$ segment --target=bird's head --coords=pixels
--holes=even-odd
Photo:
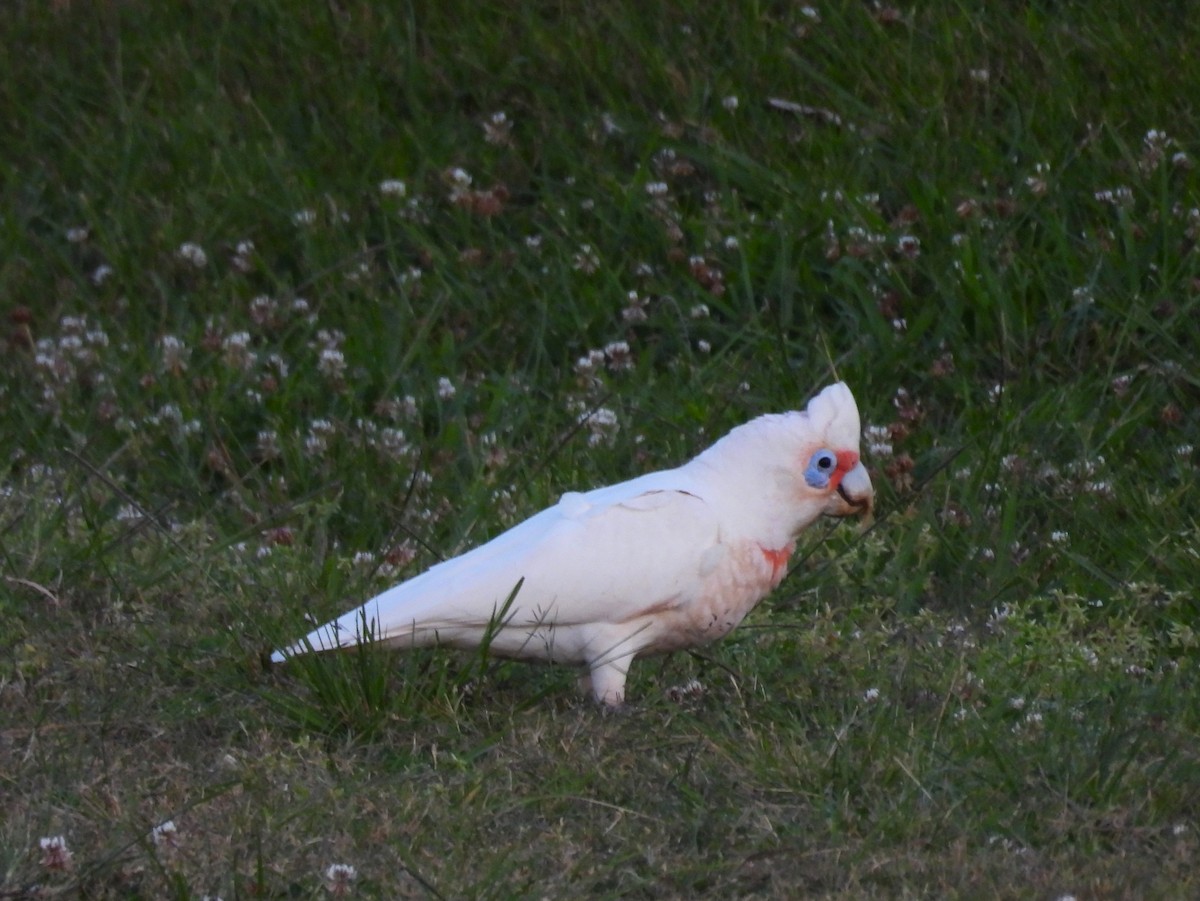
[[[842,381],[827,387],[811,399],[802,415],[806,420],[798,465],[802,471],[804,488],[824,498],[823,514],[833,516],[870,514],[873,506],[873,487],[869,476],[860,459],[860,421],[856,403],[850,390]]]
[[[856,403],[848,387],[841,382],[828,386],[811,399],[804,411],[763,415],[733,430],[695,460],[720,487],[732,516],[741,515],[748,531],[771,531],[774,541],[786,542],[823,515],[838,516],[870,513],[873,505],[873,489],[869,475],[859,459],[860,423]]]

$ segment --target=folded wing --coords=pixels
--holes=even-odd
[[[306,651],[352,646],[365,639],[401,647],[437,643],[472,647],[488,639],[496,652],[582,663],[589,656],[586,626],[625,623],[653,610],[665,610],[689,603],[701,590],[703,578],[725,555],[714,511],[698,493],[677,487],[664,473],[584,494],[568,494],[558,503],[483,545],[384,592],[358,608],[313,631],[304,640],[273,656],[277,660]]]

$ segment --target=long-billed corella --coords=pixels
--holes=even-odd
[[[586,669],[584,685],[602,705],[623,704],[628,669],[636,657],[701,646],[727,635],[782,580],[798,534],[823,515],[842,516],[871,511],[873,487],[859,456],[860,418],[851,390],[841,382],[825,387],[802,411],[764,415],[736,428],[686,464],[583,493],[569,492],[557,503],[480,546],[393,587],[271,656],[276,663],[298,654],[378,643],[397,649],[433,645],[474,648],[484,644],[495,655],[575,665]]]

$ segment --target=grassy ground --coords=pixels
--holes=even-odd
[[[61,3],[10,3],[0,43],[0,291],[5,330],[0,399],[0,896],[386,898],[1195,897],[1200,799],[1197,469],[1200,329],[1198,19],[1185,3],[668,4],[465,3]],[[635,665],[630,714],[606,717],[575,697],[573,673],[444,653],[344,656],[267,670],[263,653],[379,589],[481,540],[575,489],[678,463],[753,414],[796,407],[835,374],[852,384],[866,423],[881,516],[865,535],[844,524],[811,530],[789,580],[728,640],[704,653]]]

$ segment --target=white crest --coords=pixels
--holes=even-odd
[[[836,448],[858,448],[861,429],[858,409],[852,393],[844,382],[838,382],[828,386],[810,400],[805,411],[812,427]]]

